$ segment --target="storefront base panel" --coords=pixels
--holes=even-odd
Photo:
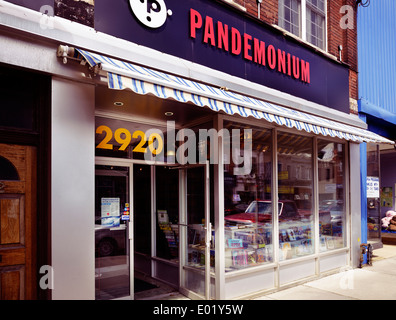
[[[324,274],[339,272],[349,267],[348,258],[349,260],[349,252],[346,248],[345,251],[341,252],[323,254],[319,256],[314,256],[310,259],[301,261],[284,261],[278,267],[270,268],[266,270],[262,270],[248,274],[238,275],[227,275],[225,286],[225,299],[244,299],[248,297],[252,297],[263,292],[272,292],[317,278]],[[277,278],[279,275],[279,281],[277,287]],[[318,272],[316,271],[318,266]]]
[[[178,288],[179,286],[179,268],[177,265],[173,265],[166,262],[159,261],[153,260],[153,268],[154,272],[153,273],[155,278],[159,279],[165,282],[173,287]]]
[[[236,298],[256,292],[267,290],[274,288],[275,284],[275,274],[273,268],[267,270],[261,271],[257,273],[235,277],[230,278],[226,278],[225,289],[225,299],[231,299]]]
[[[151,276],[151,259],[145,255],[141,254],[135,253],[134,258],[134,266],[135,270],[147,276]]]
[[[348,256],[349,256],[347,252],[343,252],[337,254],[326,256],[322,256],[320,259],[320,270],[321,272],[325,272],[339,268],[345,268],[348,264]]]
[[[182,283],[180,288],[180,292],[188,297],[192,299],[204,299],[205,295],[205,275],[203,270],[195,270],[187,268],[183,269]],[[214,300],[215,294],[215,280],[212,276],[210,279],[210,298]]]
[[[279,269],[279,282],[281,286],[286,284],[306,278],[311,277],[315,275],[315,259],[310,260],[302,261],[301,262],[284,265],[281,265]]]

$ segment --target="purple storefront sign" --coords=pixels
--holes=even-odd
[[[313,49],[289,37],[285,37],[282,32],[239,11],[213,0],[120,0],[104,1],[96,0],[94,7],[94,28],[98,31],[172,55],[254,82],[349,114],[349,67],[324,56]],[[43,7],[54,6],[55,1],[51,0],[28,1],[20,0],[11,0],[10,2],[38,11]],[[74,0],[56,0],[64,6]],[[90,25],[89,18],[78,22]],[[55,15],[64,14],[60,12]]]
[[[203,0],[129,0],[116,0],[112,1],[95,1],[95,29],[102,32],[182,58],[229,74],[345,112],[349,114],[349,70],[346,66],[327,58],[298,42],[285,37],[282,33],[252,18],[215,1]]]

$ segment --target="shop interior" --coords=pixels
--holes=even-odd
[[[153,128],[164,132],[164,143],[166,149],[167,122],[174,121],[176,129],[199,127],[206,122],[208,126],[212,127],[213,113],[209,109],[196,107],[170,100],[163,100],[147,95],[143,96],[127,91],[110,90],[103,86],[96,86],[96,127],[107,127],[102,131],[96,131],[96,146],[111,136],[104,148],[96,148],[97,163],[95,169],[96,176],[95,231],[95,285],[96,299],[101,300],[132,298],[137,299],[163,299],[179,292],[180,279],[185,282],[184,286],[192,288],[189,274],[182,275],[180,269],[184,270],[196,268],[202,274],[204,256],[202,251],[190,252],[193,245],[197,247],[204,242],[205,204],[205,166],[181,166],[174,162],[166,164],[173,155],[169,153],[154,163],[146,160],[144,152],[136,152],[142,137],[130,137],[127,148],[122,147],[129,132],[146,131]],[[179,256],[180,236],[189,244],[183,254],[182,263]],[[120,134],[116,133],[119,128],[125,129]],[[202,287],[194,290],[202,293]],[[184,215],[185,222],[179,220]],[[141,147],[147,149],[147,143]]]

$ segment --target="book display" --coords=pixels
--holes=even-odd
[[[158,222],[160,230],[164,233],[167,243],[169,251],[170,257],[172,259],[178,259],[179,253],[178,255],[179,245],[179,229],[177,224],[172,224],[169,220],[168,214],[167,214],[166,210],[158,210]]]
[[[188,265],[191,267],[195,267],[201,269],[205,269],[205,235],[206,231],[203,224],[193,224],[188,226]],[[213,236],[212,234],[211,248],[210,251],[210,265],[211,269],[215,267],[215,254]]]
[[[280,261],[294,258],[314,253],[313,252],[312,233],[312,224],[308,221],[290,221],[288,222],[283,222],[279,224],[279,259]]]
[[[226,271],[231,271],[261,264],[272,261],[272,251],[271,236],[272,228],[271,224],[261,224],[259,225],[253,223],[249,224],[239,224],[233,225],[229,224],[225,226],[225,265]]]

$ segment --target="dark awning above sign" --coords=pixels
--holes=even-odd
[[[107,72],[108,85],[109,89],[121,90],[128,89],[138,94],[151,94],[162,99],[172,99],[184,103],[191,103],[201,107],[207,107],[217,112],[222,111],[229,115],[239,115],[243,117],[252,117],[290,128],[294,128],[319,135],[333,137],[355,142],[366,142],[395,144],[392,141],[366,130],[306,113],[258,99],[190,80],[152,69],[80,49],[74,49],[75,57],[87,62],[91,68],[96,68],[97,72],[101,70]],[[65,46],[60,46],[57,56],[64,57],[63,52],[74,51]]]

